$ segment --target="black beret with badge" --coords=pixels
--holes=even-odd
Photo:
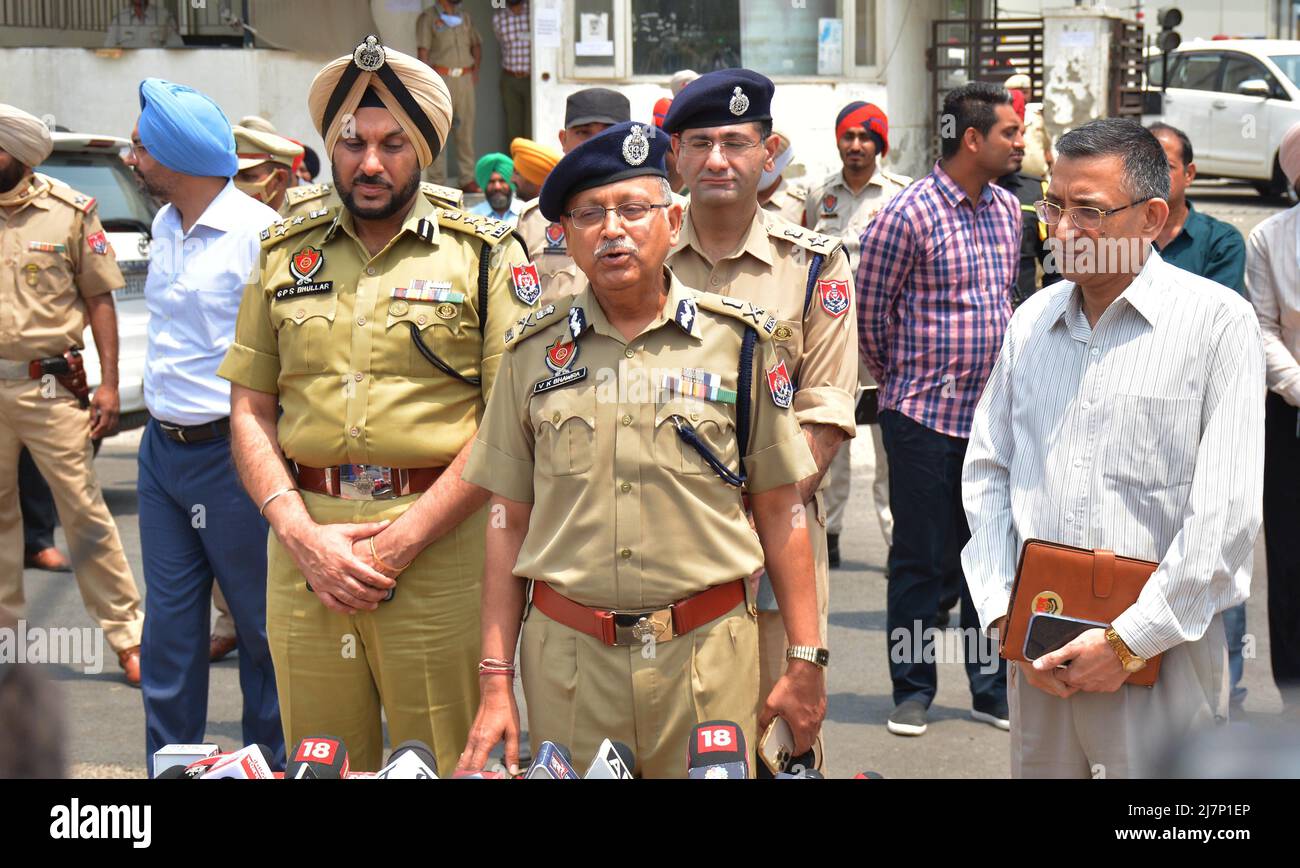
[[[674,100],[663,122],[663,130],[671,135],[688,129],[705,128],[757,121],[771,120],[771,102],[775,89],[774,83],[764,75],[745,68],[732,68],[705,73],[685,86]]]
[[[558,222],[570,197],[586,190],[634,177],[653,176],[667,178],[665,158],[670,138],[651,124],[626,122],[608,128],[580,145],[562,158],[546,178],[539,196],[539,208],[543,216],[551,222]]]

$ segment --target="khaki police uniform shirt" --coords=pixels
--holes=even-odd
[[[574,265],[572,258],[568,254],[567,243],[563,225],[558,222],[552,223],[542,216],[539,206],[539,199],[534,198],[523,205],[517,224],[517,229],[549,292],[549,277],[557,272]]]
[[[428,64],[446,67],[467,69],[475,64],[471,47],[481,44],[481,37],[473,25],[468,11],[463,4],[455,14],[461,15],[462,21],[455,27],[449,26],[440,14],[441,6],[435,5],[422,12],[417,21],[418,46],[428,51]]]
[[[773,213],[796,225],[804,226],[805,203],[808,193],[807,188],[799,184],[794,184],[786,180],[782,179],[768,201],[762,205],[763,209]]]
[[[860,192],[854,193],[844,180],[842,170],[828,176],[822,184],[815,187],[808,194],[805,205],[805,224],[818,232],[842,239],[850,259],[851,273],[855,273],[860,254],[861,237],[871,221],[895,195],[912,183],[912,179],[878,168]]]
[[[26,361],[62,355],[71,347],[83,347],[87,316],[83,298],[109,293],[126,284],[99,219],[94,199],[39,174],[33,176],[34,193],[12,208],[0,207],[0,357],[12,361]]]
[[[418,195],[398,235],[372,259],[356,236],[349,211],[325,209],[316,216],[273,223],[263,244],[260,275],[246,286],[232,344],[218,374],[254,390],[278,395],[283,411],[278,423],[278,439],[286,457],[317,468],[352,462],[412,468],[447,466],[474,432],[497,374],[506,328],[531,309],[516,293],[529,294],[529,282],[521,274],[517,290],[512,266],[524,266],[525,254],[504,223],[456,212],[443,212]],[[413,326],[432,351],[462,375],[482,377],[481,386],[470,385],[436,369],[417,349],[410,333]],[[479,255],[485,240],[492,244],[489,261],[489,305],[486,325],[481,324],[478,297]],[[425,292],[443,294],[444,300],[406,298],[419,280]],[[299,275],[317,268],[305,286],[291,270],[293,264]],[[324,259],[318,267],[311,261],[315,254]]]
[[[739,470],[736,397],[742,340],[754,305],[690,290],[669,273],[669,292],[661,314],[630,342],[611,326],[584,276],[564,278],[577,281],[564,303],[545,306],[528,328],[514,328],[497,385],[463,477],[510,500],[532,503],[529,529],[514,570],[517,576],[547,582],[562,594],[585,605],[640,608],[674,602],[706,588],[749,575],[763,564],[763,550],[745,515],[740,489],[726,484],[677,434],[671,417],[686,419],[728,469]],[[744,463],[749,491],[760,492],[796,482],[816,472],[815,464],[792,412],[778,405],[767,376],[782,364],[764,327],[771,314],[759,313],[750,391],[750,434]],[[665,376],[681,378],[684,370],[715,376],[722,391],[711,397],[687,397],[680,388],[661,390]],[[586,376],[550,389],[557,375],[548,363],[570,341],[577,310],[587,326],[577,339],[577,352],[564,370]]]
[[[299,215],[306,216],[313,211],[325,208],[336,208],[341,206],[341,201],[332,183],[300,185],[287,189],[280,213],[282,217],[292,218]],[[459,210],[463,208],[464,194],[461,190],[428,182],[420,182],[420,189],[424,196],[435,206]]]
[[[777,316],[778,322],[772,336],[778,355],[784,359],[798,388],[793,404],[800,425],[825,424],[839,427],[851,437],[855,435],[854,410],[858,381],[858,339],[852,274],[839,241],[787,222],[758,208],[749,231],[735,252],[712,265],[702,252],[688,207],[678,243],[668,258],[668,265],[685,285],[752,302]],[[825,257],[805,312],[810,267],[816,253]]]

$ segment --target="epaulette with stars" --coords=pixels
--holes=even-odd
[[[441,227],[473,235],[492,246],[499,244],[514,232],[510,224],[485,216],[477,215],[456,209],[438,208],[438,222]]]
[[[767,230],[770,237],[790,242],[812,252],[828,257],[843,246],[842,240],[814,231],[783,220],[775,220],[768,223]]]
[[[329,183],[318,183],[320,184],[301,185],[288,189],[285,194],[286,207],[292,207],[307,201],[328,196],[333,191],[333,185]]]
[[[323,225],[333,218],[337,213],[338,208],[327,208],[323,207],[312,211],[307,214],[277,220],[261,231],[259,237],[264,248],[273,247],[283,239],[295,236],[308,229]]]
[[[61,200],[83,214],[89,214],[96,208],[97,202],[95,198],[81,193],[61,182],[54,182],[49,185],[49,195]]]
[[[769,311],[749,301],[707,292],[699,292],[694,301],[699,309],[721,314],[738,320],[746,326],[754,328],[762,340],[770,339],[777,326],[778,319],[774,311]]]
[[[530,311],[523,317],[508,328],[504,334],[504,342],[506,349],[516,345],[526,338],[544,330],[543,326],[548,326],[560,321],[550,319],[557,311],[557,306],[553,303],[534,311]]]

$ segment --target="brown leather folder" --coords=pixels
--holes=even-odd
[[[1084,549],[1046,541],[1030,539],[1024,542],[1008,608],[1009,613],[1000,641],[1000,655],[1009,661],[1026,660],[1023,650],[1031,616],[1039,612],[1109,624],[1136,601],[1144,585],[1158,567],[1158,563],[1118,556],[1109,551]],[[1149,659],[1144,668],[1129,676],[1126,683],[1151,687],[1157,680],[1161,657]]]

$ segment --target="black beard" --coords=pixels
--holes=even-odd
[[[349,187],[345,193],[337,175],[337,170],[332,168],[335,189],[339,191],[341,199],[347,209],[355,217],[368,220],[383,220],[399,214],[407,208],[419,189],[420,177],[418,172],[413,174],[407,184],[399,190],[394,191],[387,205],[373,208],[363,208],[358,206],[353,193],[354,187]],[[363,175],[357,175],[353,182],[373,182],[377,180]]]
[[[6,193],[12,191],[21,181],[26,173],[26,167],[16,160],[11,160],[7,168],[0,172],[0,193]]]

